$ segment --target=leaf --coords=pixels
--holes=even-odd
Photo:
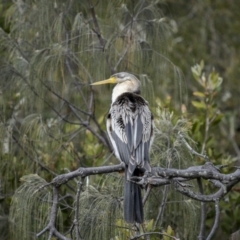
[[[193,95],[198,97],[203,98],[205,97],[205,94],[202,92],[193,92]]]
[[[201,60],[200,64],[201,70],[204,68],[204,60]]]
[[[219,88],[223,81],[222,77],[220,77],[218,73],[214,70],[209,74],[208,79],[208,88],[211,90],[217,90],[215,89]]]
[[[193,74],[193,76],[195,79],[196,80],[202,85],[201,80],[202,71],[204,67],[204,64],[203,59],[200,63],[200,64],[201,65],[197,64],[192,67],[191,66],[191,70]]]
[[[200,109],[206,109],[206,104],[204,102],[192,101],[192,105],[197,108]]]
[[[167,234],[171,236],[174,235],[174,232],[170,225],[168,225],[167,230]]]
[[[223,114],[219,114],[214,120],[212,123],[212,126],[218,125],[220,123],[224,116]]]
[[[200,73],[199,73],[197,68],[195,66],[191,68],[192,73],[194,78],[195,78],[195,80],[199,81],[200,75]]]
[[[153,225],[154,221],[152,218],[150,221],[149,220],[146,226],[146,230],[148,231],[151,231],[153,229]]]
[[[164,240],[171,240],[170,237],[169,237],[165,235],[163,237]],[[166,234],[166,232],[163,233]]]
[[[164,230],[164,233],[167,234],[163,236],[163,239],[165,240],[169,240],[173,239],[169,237],[170,236],[174,236],[174,232],[171,226],[169,225],[168,225],[166,233]],[[169,236],[165,236],[168,235],[169,235]]]

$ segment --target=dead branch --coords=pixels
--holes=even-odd
[[[206,202],[215,202],[215,208],[216,212],[214,224],[207,238],[209,240],[212,238],[219,224],[219,214],[220,216],[219,202],[231,189],[234,185],[240,181],[240,169],[236,169],[235,172],[228,174],[224,174],[220,172],[220,168],[215,166],[211,162],[207,162],[201,166],[192,166],[186,169],[163,168],[159,167],[153,167],[151,176],[140,178],[135,178],[131,180],[136,182],[136,183],[144,186],[149,185],[148,191],[153,187],[157,187],[172,184],[180,193],[203,203]],[[104,174],[123,171],[125,167],[123,163],[120,164],[111,166],[92,167],[86,168],[80,168],[74,171],[56,176],[48,186],[53,184],[53,201],[49,223],[42,231],[37,234],[38,237],[48,231],[49,233],[49,238],[55,236],[61,239],[68,239],[56,230],[55,225],[59,200],[58,193],[60,186],[77,177],[81,177],[82,179],[87,176],[100,174]],[[200,194],[190,189],[191,185],[184,183],[194,179],[198,180],[201,179],[205,179],[210,181],[218,189],[215,193],[207,195],[204,194],[202,187],[200,187]],[[199,239],[204,239],[204,229],[202,226],[200,229]],[[205,219],[205,213],[201,215]],[[79,231],[79,225],[76,230]],[[147,193],[148,197],[149,192]]]

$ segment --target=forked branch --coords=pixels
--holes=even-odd
[[[144,185],[148,184],[153,187],[157,187],[165,185],[173,184],[176,190],[192,199],[202,202],[215,202],[216,215],[214,225],[207,238],[209,240],[211,239],[219,223],[219,216],[220,212],[219,207],[219,202],[231,189],[236,183],[240,182],[240,169],[236,169],[236,171],[230,174],[224,174],[218,171],[220,170],[208,161],[203,166],[193,166],[186,169],[162,168],[158,167],[152,168],[152,175],[144,179],[144,181],[135,178],[131,181],[136,181],[137,184]],[[77,177],[83,178],[87,176],[101,174],[105,174],[115,172],[120,172],[124,170],[125,166],[121,162],[121,164],[110,166],[93,167],[85,168],[80,168],[74,171],[57,176],[47,185],[53,185],[53,201],[49,223],[42,231],[37,234],[38,237],[48,231],[49,233],[49,239],[53,236],[66,240],[67,238],[57,231],[55,224],[56,222],[57,212],[59,200],[59,188],[64,184]],[[215,193],[207,195],[203,195],[203,191],[197,192],[190,190],[191,185],[184,183],[194,179],[201,179],[201,178],[209,180],[219,189]]]

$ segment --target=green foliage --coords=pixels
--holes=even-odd
[[[96,1],[93,15],[88,1],[42,0],[11,1],[0,0],[0,7],[0,126],[0,216],[6,220],[0,222],[0,239],[9,239],[7,217],[9,213],[9,206],[12,201],[10,217],[20,225],[22,229],[11,223],[12,238],[20,234],[31,239],[32,235],[28,235],[29,231],[38,231],[34,217],[41,218],[43,226],[48,217],[40,212],[49,208],[48,203],[40,201],[47,198],[51,199],[51,194],[45,189],[35,193],[36,188],[44,183],[43,179],[50,181],[57,174],[84,166],[98,166],[115,162],[115,158],[110,156],[106,143],[98,135],[105,139],[105,121],[110,102],[110,87],[104,87],[94,91],[89,87],[89,83],[106,78],[116,71],[128,71],[137,75],[142,83],[143,95],[148,100],[155,117],[156,125],[156,135],[151,158],[152,166],[186,167],[195,164],[195,160],[179,139],[178,132],[182,132],[190,145],[200,152],[208,154],[213,163],[235,165],[240,156],[238,127],[239,111],[239,44],[238,37],[240,4],[235,1],[189,1],[186,7],[186,1]],[[86,189],[79,200],[86,210],[79,213],[80,222],[84,218],[89,224],[84,224],[84,235],[95,237],[100,233],[102,237],[121,239],[132,236],[133,230],[122,221],[121,210],[121,201],[115,200],[121,197],[122,189],[107,189],[113,183],[98,176],[91,178],[91,184]],[[170,188],[166,187],[152,193],[146,207],[146,230],[160,230],[172,236],[181,235],[183,239],[193,239],[198,229],[198,204],[178,195]],[[239,198],[238,189],[234,189],[221,205],[222,209],[220,235],[225,239],[239,227],[238,217],[239,213],[237,205]],[[163,196],[166,196],[164,217],[156,222],[157,212],[151,212],[151,209],[158,209]],[[72,220],[71,209],[67,207],[62,209],[64,227],[71,225]],[[72,182],[68,186],[61,189],[62,196],[75,194],[76,184]],[[93,219],[98,210],[97,199],[103,206],[98,225]],[[213,206],[209,207],[208,226],[212,224]],[[109,212],[113,212],[111,216],[113,224],[107,229]],[[115,176],[114,187],[121,186],[121,180]],[[25,207],[28,202],[30,212],[22,213],[21,206]],[[73,200],[70,196],[63,205],[71,205]],[[19,180],[23,176],[30,173],[39,174],[24,177],[22,185]],[[95,209],[92,214],[87,201],[90,201]],[[215,190],[206,182],[207,192]],[[190,107],[187,103],[187,91],[191,94],[189,98]],[[196,64],[200,59],[204,59],[205,63]],[[37,212],[35,203],[42,207]],[[23,200],[25,196],[30,196],[24,204]],[[90,225],[96,227],[89,232]],[[203,161],[197,158],[198,164]]]
[[[123,222],[122,217],[123,208],[122,207],[123,202],[121,201],[123,183],[121,178],[115,174],[114,175],[110,174],[110,175],[105,176],[101,179],[101,183],[98,187],[94,187],[90,185],[86,187],[85,191],[81,195],[81,197],[78,203],[80,207],[79,212],[79,221],[82,237],[85,239],[110,239],[115,236],[119,236],[121,240],[126,236],[127,228],[127,224]],[[122,229],[122,225],[124,225],[124,229]]]
[[[174,232],[172,228],[170,227],[172,226],[168,226],[166,230],[166,232],[164,232],[166,235],[164,236],[163,237],[164,240],[171,240],[171,237],[168,237],[170,236],[174,236]],[[165,236],[167,235],[168,235],[169,236]]]
[[[190,69],[192,69],[193,76],[195,80],[199,83],[202,88],[202,91],[196,91],[192,94],[198,99],[192,101],[192,105],[195,107],[198,112],[198,118],[193,119],[193,126],[192,130],[196,140],[201,144],[201,151],[203,154],[206,150],[210,157],[215,157],[212,150],[214,150],[210,147],[214,144],[212,140],[212,136],[209,134],[213,135],[214,126],[216,127],[222,121],[223,115],[220,110],[216,103],[216,98],[218,95],[221,88],[222,83],[222,79],[219,75],[214,69],[206,76],[205,72],[203,71],[204,67],[204,63],[202,60],[201,63],[196,65]]]
[[[51,192],[46,188],[39,190],[40,187],[44,184],[46,184],[46,181],[35,174],[24,176],[20,180],[24,183],[15,192],[12,199],[11,208],[9,217],[10,227],[10,240],[19,239],[19,235],[23,239],[46,239],[43,237],[37,238],[36,233],[41,231],[45,227],[49,220],[50,216],[50,210],[51,206],[52,196]],[[60,211],[59,210],[58,227],[62,230],[62,220]]]
[[[151,162],[153,166],[176,167],[181,168],[192,165],[191,156],[189,152],[184,144],[181,140],[179,136],[180,131],[189,141],[193,143],[193,142],[189,136],[189,132],[191,128],[191,124],[186,118],[182,117],[180,118],[168,109],[162,107],[162,102],[158,99],[157,101],[158,107],[155,114],[155,137],[153,146],[152,151]]]
[[[197,101],[192,101],[193,106],[196,108],[196,116],[198,117],[193,118],[193,125],[192,130],[193,138],[198,141],[198,146],[202,153],[207,153],[213,163],[220,165],[228,165],[228,167],[234,166],[236,159],[220,149],[218,139],[216,139],[217,132],[224,122],[228,121],[228,115],[222,113],[219,106],[216,104],[222,87],[223,81],[217,72],[213,69],[206,77],[203,71],[204,67],[203,60],[201,63],[194,66],[192,69],[193,76],[197,82],[201,85],[202,91],[198,90],[192,94],[197,98]],[[233,223],[232,219],[237,219],[234,215],[238,216],[240,212],[238,208],[235,204],[240,201],[239,192],[232,190],[221,204],[222,213],[221,216],[221,232],[227,237],[231,233],[238,229],[238,221]],[[214,207],[210,205],[207,223],[209,229],[213,225]],[[205,187],[208,193],[212,192],[215,190],[212,185],[206,182]],[[226,168],[222,170],[226,173],[231,173],[231,168]]]
[[[177,236],[181,239],[194,239],[199,229],[199,203],[188,199],[177,192],[173,187],[166,186],[157,189],[153,189],[146,206],[148,219],[153,219],[154,223],[154,227],[153,230],[159,230],[171,236]],[[155,140],[152,148],[151,161],[152,165],[155,166],[179,168],[179,169],[188,167],[194,165],[194,160],[179,136],[180,131],[193,146],[194,143],[189,136],[189,132],[191,129],[191,123],[186,119],[184,117],[180,118],[174,115],[174,113],[166,109],[161,107],[162,103],[158,99],[158,106],[155,116]],[[194,182],[191,182],[192,186],[196,187]],[[170,237],[164,236],[167,240]],[[157,235],[155,239],[159,239]]]

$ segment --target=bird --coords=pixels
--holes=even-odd
[[[128,223],[137,223],[142,224],[144,220],[143,206],[140,185],[130,179],[136,177],[140,177],[147,173],[151,173],[150,158],[150,150],[154,137],[154,119],[149,107],[148,103],[140,94],[141,83],[135,75],[125,72],[120,72],[113,75],[108,79],[93,83],[90,85],[98,85],[110,83],[116,84],[112,92],[112,101],[106,123],[108,135],[114,151],[115,156],[122,162],[125,163],[124,192],[124,220]]]

